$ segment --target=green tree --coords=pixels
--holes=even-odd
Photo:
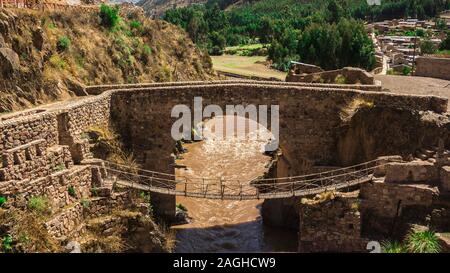
[[[422,54],[432,54],[436,51],[436,47],[435,46],[429,39],[425,39],[421,41],[420,45],[420,49]]]
[[[448,32],[447,33],[446,37],[441,43],[439,49],[442,50],[450,50],[450,31]]]

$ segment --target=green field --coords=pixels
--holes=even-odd
[[[266,61],[266,56],[252,56],[224,55],[221,56],[211,56],[213,63],[214,69],[218,71],[226,72],[246,76],[254,76],[264,78],[276,78],[284,81],[287,74],[270,68],[264,64]]]

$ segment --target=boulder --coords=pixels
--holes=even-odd
[[[88,96],[88,94],[86,91],[86,86],[78,81],[74,79],[69,79],[71,78],[67,79],[66,78],[65,83],[66,85],[69,90],[74,92],[77,96]]]
[[[42,29],[42,28],[38,27],[35,31],[33,31],[32,35],[33,43],[34,47],[40,51],[44,48],[45,39],[45,35]]]
[[[440,177],[442,189],[445,191],[450,191],[450,166],[445,166],[441,168],[440,173]]]
[[[15,71],[19,70],[20,66],[20,62],[19,57],[17,53],[11,49],[7,48],[0,48],[0,62],[1,64],[0,71],[2,75],[8,77],[12,75]]]
[[[6,47],[6,43],[4,39],[2,34],[0,34],[0,48]]]

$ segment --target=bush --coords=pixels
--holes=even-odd
[[[145,44],[143,47],[143,53],[146,57],[147,56],[151,55],[152,51],[152,50],[149,46]]]
[[[147,193],[143,191],[141,191],[139,196],[140,196],[141,199],[146,203],[150,203],[151,199],[150,198],[150,194]]]
[[[422,54],[433,54],[436,50],[437,49],[433,43],[428,39],[426,39],[422,41],[420,45],[420,49]]]
[[[71,44],[71,43],[70,39],[66,36],[63,36],[59,38],[57,42],[57,47],[58,51],[64,51],[68,50]]]
[[[44,197],[40,196],[35,196],[30,198],[27,204],[28,209],[35,211],[39,213],[44,213],[48,211],[49,209],[49,204],[48,200]]]
[[[119,21],[120,21],[119,11],[119,7],[117,6],[112,7],[108,5],[104,4],[103,3],[100,7],[100,14],[99,14],[101,21],[101,25],[103,26],[111,29],[117,26]]]
[[[441,249],[438,238],[434,232],[430,231],[421,231],[417,232],[412,232],[407,235],[406,240],[406,248],[408,252],[415,253],[439,253]]]
[[[176,206],[176,208],[177,208],[185,212],[189,211],[188,210],[185,206],[180,203],[179,202]]]
[[[7,253],[12,251],[12,246],[13,240],[11,235],[7,235],[3,237],[2,242],[2,248],[3,252]]]
[[[89,208],[90,204],[90,201],[87,199],[82,199],[80,202],[84,209],[85,208]]]
[[[137,21],[138,20],[134,20],[130,22],[130,28],[135,29],[140,29],[142,25],[141,22]]]
[[[411,74],[411,68],[406,66],[404,67],[403,68],[402,72],[404,76],[407,76]]]
[[[6,202],[7,201],[6,197],[0,196],[0,207],[2,207]]]
[[[387,241],[382,243],[382,252],[385,253],[405,253],[406,251],[402,245],[398,242],[394,241]]]
[[[54,173],[55,172],[59,172],[64,170],[65,169],[65,165],[63,164],[59,164],[53,168]]]
[[[50,64],[55,68],[60,69],[62,70],[66,68],[67,66],[66,62],[58,55],[52,55],[49,60]]]
[[[73,197],[76,197],[76,192],[73,186],[69,186],[68,189],[68,194]]]
[[[442,50],[450,50],[450,32],[447,32],[447,35],[445,39],[441,42],[440,47],[439,49]]]

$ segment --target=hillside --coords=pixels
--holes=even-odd
[[[140,0],[137,5],[142,7],[145,11],[146,15],[152,18],[158,18],[162,17],[165,12],[170,9],[175,8],[185,7],[194,4],[202,4],[207,2],[207,0]]]
[[[102,26],[98,11],[84,12],[72,10],[65,12],[45,12],[20,9],[0,9],[0,113],[21,109],[57,100],[67,99],[76,95],[83,95],[83,85],[163,81],[204,80],[214,78],[210,56],[201,53],[184,32],[177,27],[163,21],[146,19],[141,9],[129,9],[120,13],[122,18],[114,28]]]

